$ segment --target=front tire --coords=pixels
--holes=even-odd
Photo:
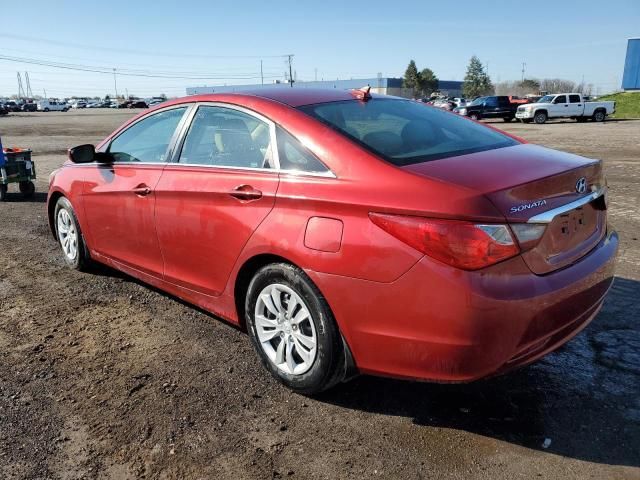
[[[5,184],[0,184],[0,201],[2,201],[2,202],[7,200],[8,190],[8,186]]]
[[[513,119],[513,117],[504,117],[503,120],[506,123],[511,122]]]
[[[65,197],[61,197],[57,201],[54,214],[54,219],[57,238],[62,250],[64,261],[70,267],[80,271],[86,271],[89,267],[91,263],[90,255],[82,234],[78,220],[71,204]]]
[[[345,378],[345,353],[339,331],[332,313],[326,301],[318,289],[301,269],[286,263],[266,265],[256,273],[249,285],[245,302],[245,316],[250,337],[264,367],[277,379],[289,388],[302,394],[312,395],[328,389]]]
[[[469,118],[475,121],[479,121],[480,119],[480,115],[475,113],[473,113],[469,115]]]
[[[546,123],[547,119],[548,118],[546,113],[544,112],[537,112],[534,117],[534,122],[537,124],[542,124]]]

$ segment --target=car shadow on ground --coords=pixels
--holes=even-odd
[[[9,203],[45,203],[47,199],[47,192],[35,192],[32,197],[26,198],[20,193],[16,190],[17,191],[8,191],[6,199],[4,202]]]
[[[317,399],[347,408],[381,414],[408,417],[418,426],[441,427],[466,431],[531,448],[586,461],[617,465],[640,466],[640,324],[640,306],[636,300],[640,297],[640,282],[617,277],[604,307],[588,328],[562,348],[534,365],[503,376],[467,384],[453,385],[421,383],[363,376],[323,394]]]

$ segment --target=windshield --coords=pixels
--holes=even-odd
[[[556,95],[545,95],[538,100],[537,103],[551,103],[553,100],[555,96]]]
[[[486,97],[481,97],[477,98],[470,103],[469,106],[476,106],[480,105],[485,101]]]
[[[407,100],[374,99],[367,102],[355,101],[344,101],[304,106],[299,109],[326,124],[397,166],[402,166],[459,155],[516,145],[516,141],[505,135],[487,127],[472,122],[463,117]]]

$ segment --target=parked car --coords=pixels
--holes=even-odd
[[[67,103],[49,99],[45,99],[39,101],[37,105],[37,110],[45,112],[54,111],[61,111],[65,112],[69,110],[70,106],[66,104]]]
[[[87,102],[83,100],[70,100],[68,104],[70,108],[77,109],[86,108],[87,106]]]
[[[47,204],[49,224],[67,265],[83,271],[94,261],[107,264],[246,329],[265,368],[288,387],[306,394],[317,393],[358,372],[446,382],[472,381],[529,364],[570,340],[596,316],[612,283],[619,237],[607,223],[607,197],[602,162],[530,144],[492,128],[412,101],[357,91],[267,88],[248,94],[211,94],[172,100],[127,122],[97,146],[83,144],[70,150],[68,161],[51,175]]]
[[[517,105],[511,103],[508,96],[486,96],[480,97],[463,107],[454,108],[454,112],[464,116],[467,116],[474,120],[502,118],[506,122],[512,121],[515,117]]]
[[[448,111],[450,111],[456,108],[456,106],[454,102],[447,99],[441,99],[433,102],[432,106]]]
[[[7,108],[5,107],[3,103],[0,103],[0,116],[5,115],[7,115],[9,112]]]
[[[28,101],[30,102],[25,102],[20,105],[20,107],[21,111],[26,112],[33,112],[37,111],[37,103],[32,101]]]
[[[101,108],[102,106],[102,102],[96,101],[95,102],[91,102],[87,103],[86,108]]]
[[[121,109],[124,108],[129,108],[130,104],[133,103],[131,100],[127,100],[119,103],[118,102],[117,108]]]
[[[10,112],[19,112],[20,110],[20,106],[14,101],[8,101],[4,103],[4,105],[5,109]]]
[[[518,107],[516,117],[524,122],[529,122],[533,121],[537,124],[543,124],[550,118],[570,118],[575,119],[579,122],[583,122],[589,119],[598,122],[603,122],[608,115],[615,113],[615,101],[586,101],[580,93],[563,93],[557,94],[546,95],[534,103]]]
[[[137,100],[130,103],[129,102],[128,108],[148,108],[148,106],[146,102],[141,100]]]
[[[455,102],[456,107],[462,107],[466,106],[467,102],[465,98],[464,98],[457,97],[453,99],[454,104]]]

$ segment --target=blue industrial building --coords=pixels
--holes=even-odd
[[[341,80],[307,81],[294,83],[294,88],[310,88],[339,89],[344,90],[371,86],[372,92],[391,95],[407,97],[413,96],[413,92],[402,87],[403,78],[381,77],[376,78],[372,78]],[[245,85],[206,86],[198,87],[189,87],[185,90],[187,95],[192,95],[212,93],[225,93],[259,89],[265,87],[270,87],[291,88],[288,82],[277,83]],[[462,86],[462,81],[439,81],[439,90],[446,95],[455,96],[461,96]]]
[[[622,89],[627,91],[640,90],[640,38],[632,38],[628,40],[628,43],[625,64],[622,82]]]

